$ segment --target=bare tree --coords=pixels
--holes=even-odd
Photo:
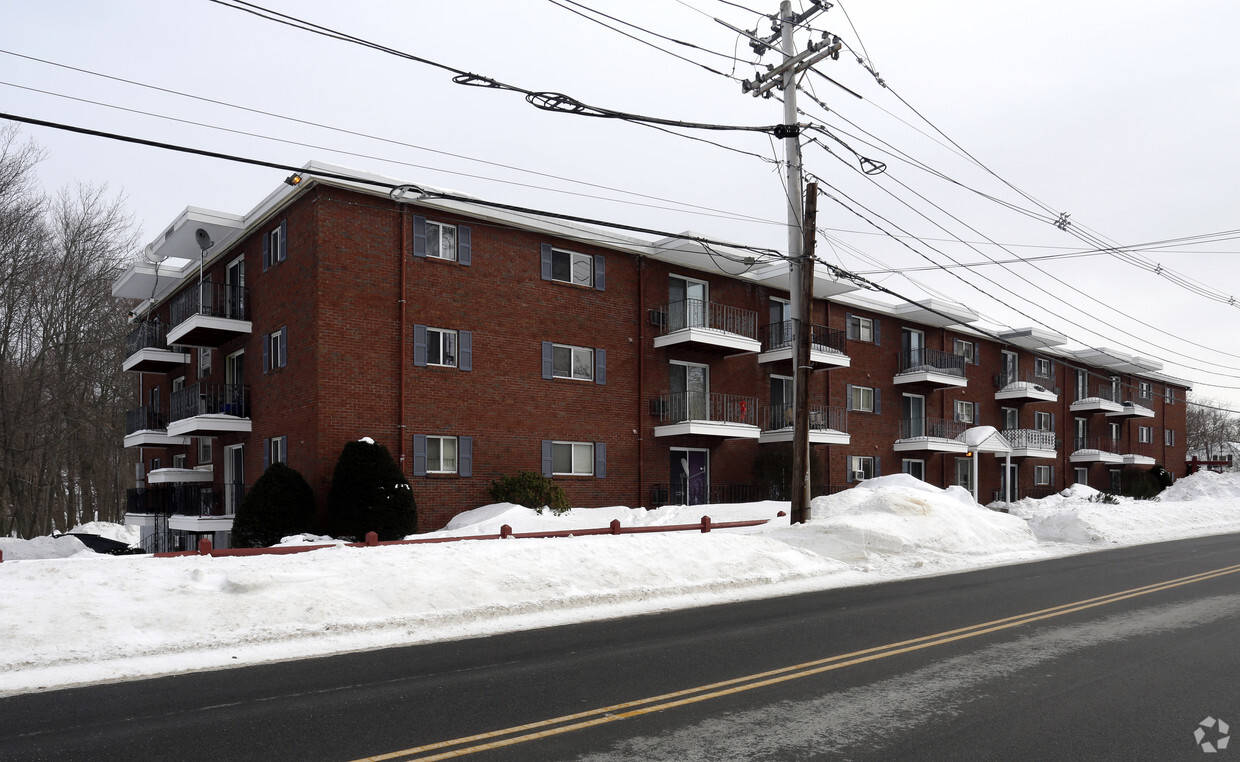
[[[1186,442],[1189,455],[1203,456],[1206,460],[1213,460],[1232,452],[1228,443],[1240,441],[1240,417],[1226,410],[1226,405],[1215,399],[1190,394],[1186,411]]]
[[[80,185],[49,198],[38,188],[34,170],[43,153],[31,143],[19,144],[16,130],[0,130],[0,535],[37,536],[95,519],[117,520],[123,511],[122,422],[126,395],[121,370],[127,304],[111,296],[110,287],[136,246],[136,233],[121,197],[109,197],[106,188]]]

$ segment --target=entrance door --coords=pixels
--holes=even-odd
[[[1005,385],[1014,382],[1018,380],[1018,354],[1004,349],[1002,353],[1003,359],[1003,377]]]
[[[972,458],[955,458],[955,484],[965,488],[972,492],[973,488],[972,481]],[[978,457],[976,453],[974,457]]]
[[[906,370],[920,367],[925,365],[924,351],[925,347],[924,331],[905,328],[902,331],[902,349],[907,362]]]
[[[1005,469],[1000,465],[1000,486],[998,498],[1003,499],[1006,494],[1005,490],[1008,483],[1012,484],[1010,496],[1012,500],[1016,500],[1020,497],[1018,493],[1019,478],[1018,473],[1018,465],[1012,464],[1009,468]]]
[[[224,394],[220,396],[222,412],[241,417],[248,417],[248,411],[245,397],[244,358],[244,350],[231,354],[226,359],[226,386]]]
[[[706,282],[673,276],[669,280],[669,329],[673,331],[691,327],[708,327],[706,317],[708,293]]]
[[[904,394],[902,400],[904,425],[901,438],[913,438],[926,436],[925,403],[925,398],[920,395]]]
[[[244,493],[244,444],[225,446],[224,493],[225,500],[224,509],[226,514],[230,515],[235,514]]]
[[[244,261],[243,257],[239,257],[227,266],[226,273],[226,300],[224,317],[232,319],[244,319],[245,314],[244,303]]]
[[[708,502],[709,492],[709,450],[674,448],[670,450],[670,504],[696,505]]]
[[[670,368],[671,412],[673,421],[677,422],[687,420],[709,420],[709,366],[684,363],[671,363]]]

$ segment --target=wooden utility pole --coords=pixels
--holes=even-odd
[[[817,182],[807,184],[804,207],[803,236],[800,261],[792,262],[791,267],[799,270],[799,312],[794,318],[797,322],[794,352],[794,418],[793,473],[790,516],[793,523],[802,523],[810,518],[811,478],[809,435],[809,384],[812,369],[810,359],[812,328],[812,302],[815,246]]]

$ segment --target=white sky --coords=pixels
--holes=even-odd
[[[419,146],[415,148],[361,138],[126,85],[0,53],[0,111],[296,165],[315,158],[457,189],[492,199],[673,231],[691,229],[753,245],[784,247],[782,175],[774,164],[631,124],[538,111],[516,93],[454,85],[443,71],[289,28],[207,1],[118,0],[102,3],[49,0],[6,8],[1,50]],[[1072,221],[1115,242],[1131,245],[1240,228],[1233,210],[1239,161],[1234,41],[1240,5],[1219,0],[1184,3],[1046,0],[1035,4],[961,0],[946,4],[877,0],[845,3],[856,32],[837,6],[811,23],[865,49],[891,89],[992,170]],[[361,3],[271,0],[273,8],[420,56],[531,89],[563,92],[600,107],[683,120],[756,125],[781,121],[781,104],[742,96],[739,85],[621,36],[549,2]],[[1111,307],[1071,291],[1024,265],[964,274],[980,291],[944,273],[916,273],[915,278],[1012,327],[1046,325],[1080,342],[1161,359],[1168,373],[1197,381],[1197,391],[1240,407],[1240,392],[1205,385],[1240,386],[1239,312],[1109,256],[1044,261],[1041,267]],[[860,101],[816,76],[807,80],[832,115],[802,96],[803,120],[824,123],[860,152],[889,164],[879,183],[961,238],[1010,244],[978,247],[995,258],[1042,255],[1084,248],[1076,238],[937,180],[866,142],[856,125],[961,183],[1029,209],[1030,204],[929,137],[929,129],[846,54],[816,67],[864,96]],[[244,214],[282,180],[283,173],[26,126],[50,154],[40,170],[46,187],[100,181],[126,193],[148,242],[188,204]],[[716,0],[587,0],[586,5],[632,23],[751,61],[750,49],[710,16],[753,29],[756,15]],[[894,267],[921,267],[926,261],[823,198],[818,219],[836,245],[819,244],[819,254],[857,272],[879,269],[856,252]],[[806,167],[882,217],[927,240],[950,236],[814,145],[806,148]],[[1151,251],[1142,255],[1221,293],[1239,292],[1235,241]],[[158,119],[19,89],[13,84],[322,147],[299,146]],[[763,134],[694,133],[746,151],[780,157]],[[929,294],[900,276],[872,276],[913,299]],[[727,73],[730,60],[655,41]],[[958,243],[928,243],[965,263],[984,256]],[[917,189],[963,222],[927,206],[896,183]],[[745,0],[741,5],[774,13],[775,0]],[[479,163],[462,157],[535,170],[555,179]],[[910,244],[940,263],[947,260],[925,243]],[[718,210],[703,217],[672,201]],[[737,76],[753,77],[752,65],[737,64]]]
[[[331,548],[284,556],[154,558],[93,555],[71,536],[25,540],[0,537],[0,697],[6,693],[483,635],[1031,561],[1123,545],[1240,531],[1240,475],[1203,472],[1176,482],[1157,502],[1120,498],[1116,505],[1088,501],[1098,491],[1079,485],[1043,500],[1021,500],[1008,515],[978,506],[959,486],[943,490],[902,474],[873,479],[843,493],[814,499],[812,521],[789,526],[786,502],[701,506],[668,506],[652,511],[620,507],[579,509],[558,517],[505,503],[463,513],[435,536],[497,534],[504,523],[519,533],[606,527],[613,518],[628,526],[692,524],[705,513],[717,522],[769,518],[768,525],[744,529],[543,539],[490,540],[366,548]],[[85,531],[116,533],[92,524]]]

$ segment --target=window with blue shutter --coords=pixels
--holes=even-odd
[[[602,442],[594,442],[594,476],[597,478],[606,478],[606,444]]]
[[[542,440],[542,471],[544,476],[549,477],[553,477],[553,458],[552,454],[553,444],[552,440]]]
[[[594,349],[595,369],[595,383],[601,385],[606,385],[606,350],[601,348]]]
[[[554,376],[554,347],[553,343],[544,341],[542,344],[542,378],[551,380]]]
[[[458,337],[458,369],[464,371],[472,371],[472,331],[462,331],[457,331]]]
[[[471,240],[471,230],[468,226],[457,225],[457,260],[461,265],[468,266],[472,265]]]
[[[279,232],[278,261],[281,262],[285,261],[287,257],[287,220],[282,220],[279,227]]]
[[[549,281],[552,280],[552,253],[553,249],[550,244],[541,244],[541,279]]]
[[[414,365],[420,367],[427,367],[427,348],[428,344],[427,331],[427,326],[418,324],[414,326]]]
[[[472,446],[472,437],[462,436],[458,438],[458,472],[459,476],[466,477],[472,476],[472,461],[473,457]]]
[[[427,472],[427,439],[426,435],[416,434],[413,437],[413,476],[426,476]]]
[[[412,217],[413,223],[413,256],[425,258],[427,256],[426,235],[426,225],[427,219],[423,216],[416,215]]]
[[[602,255],[594,255],[593,264],[594,288],[599,291],[605,291],[605,257]]]

